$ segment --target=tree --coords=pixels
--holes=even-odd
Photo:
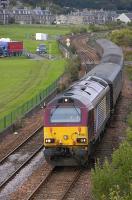
[[[16,6],[16,0],[10,0],[10,5],[15,6]]]

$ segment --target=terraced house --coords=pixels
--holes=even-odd
[[[43,24],[52,24],[55,18],[55,16],[48,10],[34,9],[33,12],[33,21],[34,23]]]
[[[0,0],[0,8],[7,8],[9,5],[9,0]]]
[[[8,24],[9,20],[9,14],[8,10],[4,9],[5,10],[1,9],[0,10],[0,24]]]
[[[25,8],[26,9],[14,9],[10,11],[10,16],[11,14],[14,19],[14,23],[23,24],[51,24],[53,22],[54,18],[54,17],[51,13],[50,11],[46,10],[37,9],[33,9],[33,10]]]
[[[21,24],[32,24],[32,11],[31,10],[23,9],[13,9],[10,13],[10,14],[14,20],[14,23]]]
[[[83,11],[79,11],[79,10],[75,12],[71,12],[70,14],[66,15],[60,15],[56,17],[56,22],[64,24],[103,24],[108,23],[114,21],[116,16],[117,16],[115,11],[106,11],[102,9],[100,10],[90,10],[84,9]]]
[[[82,10],[77,10],[67,15],[56,15],[52,14],[49,10],[41,10],[41,8],[31,9],[27,8],[21,9],[18,8],[8,9],[9,0],[0,0],[0,24],[16,23],[19,24],[50,24],[54,23],[59,24],[101,24],[110,23],[113,21],[121,20],[122,21],[124,20],[125,23],[131,21],[132,19],[132,13],[121,14],[117,19],[117,15],[116,11],[107,11],[102,9],[100,10],[90,10],[86,9]]]

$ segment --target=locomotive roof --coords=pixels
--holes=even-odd
[[[86,78],[82,80],[77,82],[73,85],[67,90],[62,94],[58,95],[52,102],[54,102],[53,104],[58,102],[62,99],[69,98],[76,100],[78,100],[84,105],[90,109],[92,109],[94,105],[98,102],[98,99],[103,97],[105,93],[108,89],[108,84],[105,82],[101,82],[101,78],[100,80],[99,78],[97,83],[96,78],[95,76],[93,80],[92,77],[87,78],[86,76]]]
[[[115,79],[117,75],[122,69],[122,67],[120,65],[112,63],[103,63],[96,66],[96,67],[89,72],[86,76],[96,76],[101,78],[107,81],[108,82],[113,82]]]

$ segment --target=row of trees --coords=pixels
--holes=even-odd
[[[77,0],[72,1],[70,0],[38,0],[21,0],[19,1],[25,4],[28,4],[34,7],[39,6],[44,7],[49,6],[54,9],[56,9],[56,13],[58,9],[59,10],[62,10],[62,7],[69,7],[69,11],[70,9],[71,8],[83,8],[100,9],[102,8],[107,9],[122,10],[126,9],[127,10],[132,10],[132,0],[115,0],[117,1],[111,0]],[[10,3],[15,5],[17,1],[18,0],[10,0]],[[67,10],[63,10],[64,12]]]
[[[91,8],[98,9],[102,8],[107,9],[119,9],[123,10],[125,9],[132,10],[132,1],[130,0],[115,0],[117,1],[111,0],[82,0],[84,1],[80,0],[73,0],[75,1],[67,0],[54,0],[54,2],[62,6],[66,6],[78,8]]]

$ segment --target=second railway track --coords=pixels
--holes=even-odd
[[[80,176],[82,172],[82,169],[80,169],[72,167],[73,168],[65,167],[54,167],[56,168],[52,168],[50,172],[49,170],[49,173],[46,178],[44,178],[38,186],[27,199],[28,200],[33,200],[37,199],[38,200],[42,199],[44,200],[51,199],[60,200],[64,200],[67,196],[67,195],[70,190],[74,185]]]
[[[6,186],[9,181],[13,179],[16,174],[35,156],[43,147],[43,133],[42,128],[41,128],[36,131],[29,137],[23,142],[15,149],[6,156],[0,161],[0,170],[1,174],[0,179],[0,192],[4,186]]]

